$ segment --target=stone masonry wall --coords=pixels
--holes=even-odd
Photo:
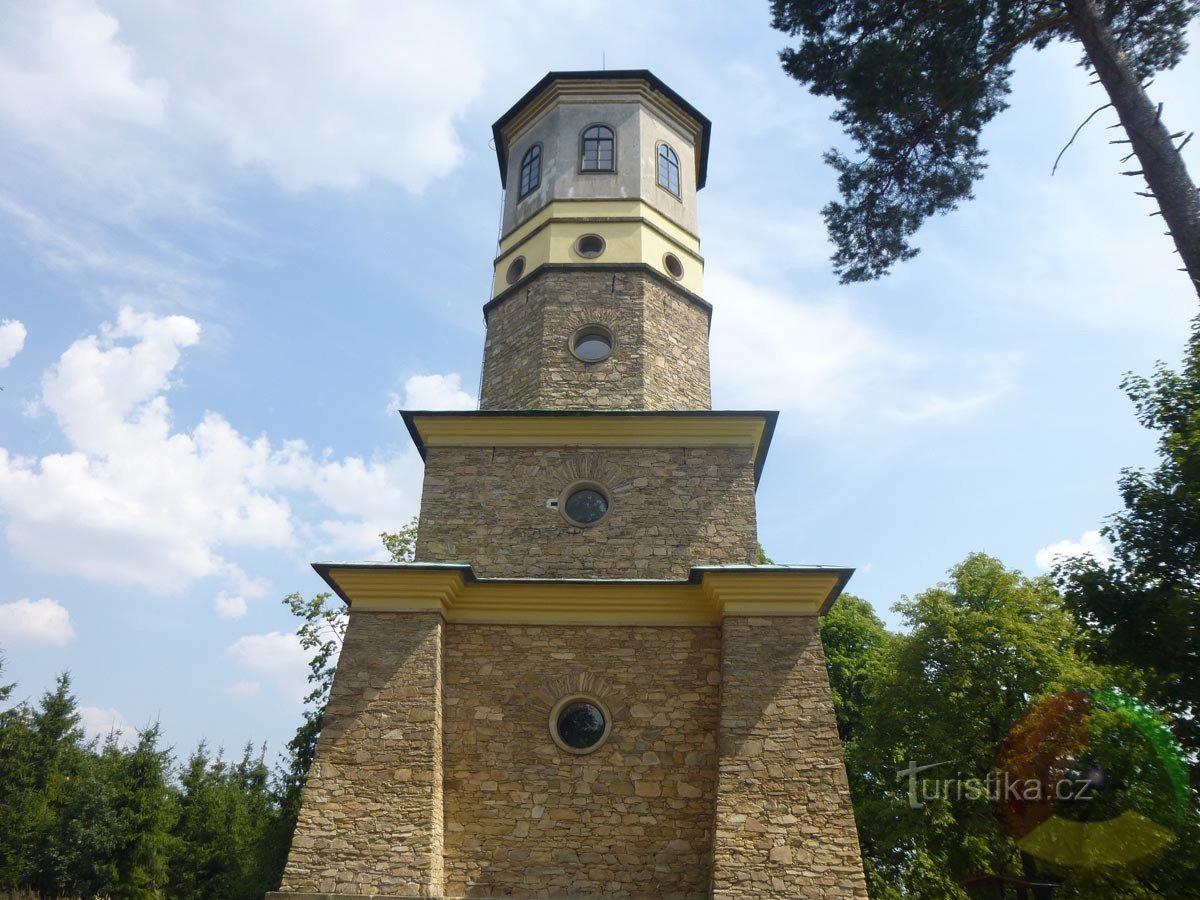
[[[722,627],[722,690],[712,896],[721,900],[750,897],[783,900],[841,900],[867,897],[858,840],[816,617],[726,617]]]
[[[489,309],[481,404],[482,409],[711,409],[708,345],[708,315],[702,307],[642,269],[585,266],[568,269],[546,269],[539,272],[523,287]],[[615,335],[613,354],[599,363],[584,363],[570,352],[569,341],[578,328],[588,324],[602,324]]]
[[[447,896],[703,898],[708,892],[716,767],[716,734],[719,697],[720,633],[717,627],[611,627],[460,625],[447,626],[445,701],[445,867]],[[549,735],[549,712],[559,699],[582,689],[604,701],[615,719],[608,742],[590,755],[573,755],[559,749]]]
[[[531,288],[514,293],[487,314],[487,333],[485,339],[480,405],[482,409],[525,409],[533,407],[539,394],[539,363],[541,358],[543,297],[540,292],[536,297]]]
[[[748,564],[758,560],[753,465],[750,448],[642,448],[590,450],[563,448],[479,448],[431,447],[427,454],[416,557],[420,561],[468,561],[482,577],[570,577],[683,579],[692,566],[706,564]],[[609,488],[612,503],[608,515],[595,525],[584,529],[569,524],[556,509],[548,509],[545,502],[579,479],[597,481]]]
[[[709,360],[708,319],[696,306],[674,291],[649,278],[645,286],[645,358],[647,367],[645,405],[649,409],[711,409],[710,364]]]
[[[441,898],[443,889],[442,704],[443,620],[438,613],[352,612],[281,888],[284,893],[304,892]]]

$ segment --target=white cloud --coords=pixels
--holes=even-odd
[[[265,634],[243,636],[227,648],[227,654],[236,664],[275,683],[283,694],[298,701],[302,699],[310,690],[307,682],[309,654],[301,645],[298,637],[294,634],[273,631]]]
[[[162,74],[172,91],[172,109],[195,128],[221,144],[234,163],[260,167],[287,189],[358,187],[372,179],[391,181],[415,193],[455,168],[464,154],[454,124],[483,88],[485,73],[482,57],[490,39],[486,18],[467,6],[424,0],[399,4],[384,1],[336,3],[278,2],[201,7],[155,4],[130,6],[129,18],[138,18],[139,50],[155,72]]]
[[[0,639],[58,646],[65,645],[75,638],[75,633],[68,610],[54,600],[46,598],[35,600],[26,598],[0,605]]]
[[[90,0],[49,0],[43,3],[14,5],[5,13],[6,26],[0,38],[0,81],[6,88],[0,95],[0,115],[24,131],[48,143],[109,123],[155,127],[162,122],[166,87],[160,82],[137,76],[132,50],[117,37],[120,27],[117,19]]]
[[[125,309],[115,323],[73,343],[43,378],[41,404],[54,417],[72,449],[38,458],[13,455],[0,447],[0,507],[7,515],[6,534],[14,554],[37,566],[106,582],[138,585],[158,595],[178,592],[203,578],[220,578],[230,596],[258,596],[269,586],[246,576],[233,555],[254,550],[338,550],[352,556],[378,552],[378,533],[408,519],[416,510],[422,464],[414,452],[383,454],[368,460],[314,455],[303,442],[289,440],[275,446],[265,435],[250,439],[237,432],[219,413],[208,411],[191,431],[175,427],[167,396],[184,350],[200,341],[200,326],[190,318],[136,313]],[[294,504],[315,505],[314,525],[296,515]]]
[[[5,39],[0,39],[0,115],[29,139],[48,146],[96,144],[123,125],[127,144],[147,140],[146,132],[169,131],[197,144],[219,147],[234,164],[258,168],[288,189],[357,187],[373,179],[388,180],[416,193],[456,167],[465,154],[455,124],[485,86],[484,54],[494,37],[485,8],[435,2],[275,2],[197,7],[116,0],[103,9],[93,0],[51,0],[14,9],[6,18]]]
[[[1112,561],[1112,547],[1098,530],[1086,531],[1078,540],[1063,540],[1041,548],[1035,555],[1036,565],[1043,571],[1048,571],[1059,561],[1084,556],[1091,556],[1102,565],[1109,566]]]
[[[112,734],[116,734],[120,746],[130,747],[136,738],[136,731],[118,710],[110,708],[106,709],[90,706],[85,706],[78,709],[82,727],[88,740],[98,739],[103,743]]]
[[[411,376],[405,382],[403,408],[413,410],[474,410],[477,405],[477,400],[473,395],[462,389],[460,373]]]
[[[257,697],[261,692],[261,684],[259,681],[246,680],[233,683],[226,689],[229,694],[239,697]]]
[[[239,619],[245,616],[247,612],[247,604],[245,599],[240,596],[231,595],[221,592],[216,597],[214,603],[214,609],[219,618],[226,619]]]
[[[719,271],[707,278],[709,295],[724,298],[712,331],[713,382],[724,398],[717,405],[782,409],[798,415],[805,424],[823,428],[889,428],[899,424],[953,419],[972,414],[1005,394],[1012,385],[1017,359],[1008,354],[956,353],[909,344],[870,322],[849,300],[839,297],[803,303],[786,292]]]
[[[459,125],[496,71],[486,60],[499,57],[500,68],[518,64],[497,28],[529,28],[536,11],[499,27],[490,5],[352,0],[331,4],[309,0],[197,7],[126,0],[49,0],[6,6],[0,48],[0,226],[8,225],[44,262],[75,277],[90,296],[117,307],[133,292],[157,308],[197,308],[222,261],[272,253],[255,228],[231,215],[226,191],[232,166],[271,181],[287,190],[350,189],[385,181],[415,194],[456,169],[469,156]],[[201,250],[188,241],[196,226],[208,226]],[[476,153],[487,154],[486,135],[472,142]]]
[[[17,320],[5,319],[0,321],[0,369],[8,366],[12,360],[23,348],[27,333],[24,324]]]

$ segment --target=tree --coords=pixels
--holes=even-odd
[[[820,622],[820,632],[828,670],[840,736],[844,746],[851,748],[863,725],[866,715],[864,692],[881,665],[891,636],[869,602],[850,594],[841,594]]]
[[[29,872],[31,850],[36,836],[36,786],[39,776],[33,729],[33,715],[27,704],[21,703],[11,708],[0,710],[0,891],[17,889]],[[16,685],[0,685],[0,702],[8,701]],[[0,673],[3,669],[3,659],[0,658]]]
[[[32,802],[27,806],[28,826],[34,833],[30,859],[34,872],[31,881],[33,888],[49,893],[63,886],[69,865],[69,849],[60,845],[57,831],[63,816],[63,811],[84,768],[84,755],[80,746],[83,738],[76,700],[72,693],[70,676],[64,673],[58,677],[54,690],[44,694],[38,707],[32,716],[32,747],[37,756],[37,775],[32,786]]]
[[[271,833],[277,810],[272,800],[267,767],[248,744],[237,764],[210,757],[206,745],[201,743],[180,774],[178,815],[171,831],[173,847],[168,895],[178,898],[229,898],[233,900],[257,900],[277,885],[272,864],[264,864],[272,856]]]
[[[1141,167],[1128,174],[1143,175],[1196,289],[1200,294],[1200,201],[1178,149],[1157,108],[1147,96],[1143,82],[1155,72],[1175,67],[1186,50],[1185,29],[1198,10],[1196,0],[789,0],[772,0],[773,26],[801,41],[780,53],[784,70],[817,95],[833,97],[840,105],[832,118],[842,124],[863,158],[856,161],[833,149],[825,157],[838,173],[841,198],[822,210],[835,247],[834,267],[844,283],[874,279],[918,252],[909,241],[924,221],[935,213],[946,213],[971,196],[972,187],[985,170],[979,138],[982,127],[1006,107],[1014,56],[1021,47],[1045,48],[1051,41],[1072,40],[1082,44],[1086,60],[1104,87]]]
[[[1070,604],[1090,635],[1089,646],[1096,659],[1118,660],[1145,673],[1149,698],[1173,714],[1176,734],[1191,753],[1198,777],[1200,752],[1200,320],[1196,320],[1181,371],[1175,372],[1160,364],[1151,378],[1128,375],[1121,385],[1134,404],[1140,424],[1158,433],[1158,467],[1149,471],[1124,469],[1119,482],[1124,507],[1102,531],[1113,547],[1112,565],[1087,557],[1064,561],[1056,571]]]
[[[894,895],[886,875],[878,870],[879,863],[887,854],[886,828],[879,827],[890,816],[890,800],[880,801],[880,769],[869,744],[864,751],[863,737],[874,719],[867,692],[879,690],[891,681],[887,664],[892,636],[866,600],[843,593],[820,620],[820,633],[827,664],[834,706],[860,839],[865,871],[874,900],[890,900]]]
[[[872,897],[961,898],[960,882],[982,872],[1021,873],[1022,862],[1014,844],[999,826],[990,803],[978,798],[949,795],[923,798],[919,809],[912,806],[903,772],[911,765],[940,764],[930,772],[932,778],[986,779],[1002,738],[1034,700],[1063,690],[1106,686],[1112,676],[1087,661],[1080,650],[1080,633],[1049,578],[1029,579],[984,554],[973,554],[951,570],[949,581],[897,604],[908,631],[888,637],[862,689],[860,729],[847,756]]]

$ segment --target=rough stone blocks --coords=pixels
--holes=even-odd
[[[488,307],[481,409],[594,409],[699,410],[711,408],[708,344],[709,312],[705,305],[646,268],[587,266],[542,270],[527,284]],[[576,330],[591,323],[606,326],[615,338],[612,355],[602,362],[584,363],[571,352],[569,342]]]
[[[747,897],[816,900],[867,898],[855,823],[816,617],[726,617],[722,627],[722,682],[718,774],[711,896],[725,900]]]
[[[443,897],[442,705],[444,624],[439,613],[352,612],[283,881],[282,892],[295,892],[424,897]]]
[[[752,564],[758,560],[753,460],[750,448],[612,448],[430,447],[427,453],[416,553],[421,561],[469,561],[480,577],[551,577],[685,579],[692,566],[708,564]],[[600,523],[588,528],[571,526],[545,501],[557,498],[566,487],[577,480],[601,481],[611,494],[610,512]]]

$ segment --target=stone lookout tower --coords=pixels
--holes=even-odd
[[[487,330],[480,411],[404,411],[404,421],[426,464],[415,563],[321,563],[314,567],[350,608],[349,625],[281,891],[281,897],[863,898],[866,891],[817,622],[851,574],[841,567],[760,565],[754,498],[777,413],[711,409],[708,340],[712,308],[704,297],[696,201],[707,175],[710,121],[649,71],[550,72],[495,123],[493,130],[505,200],[492,295],[484,307]]]

